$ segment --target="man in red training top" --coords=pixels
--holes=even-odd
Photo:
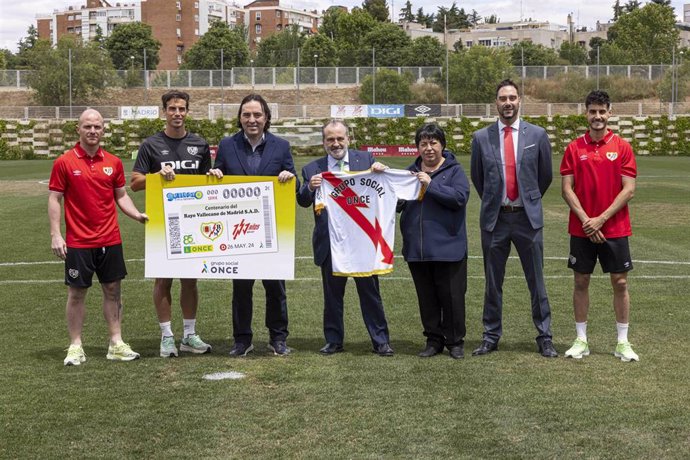
[[[570,143],[565,152],[560,169],[562,177],[562,196],[570,208],[569,225],[568,230],[571,236],[568,265],[574,272],[574,287],[573,300],[577,337],[570,349],[566,351],[565,356],[579,359],[590,354],[586,333],[589,304],[589,286],[591,274],[598,258],[604,272],[610,273],[618,337],[618,341],[614,355],[625,362],[640,360],[628,340],[630,302],[626,275],[633,267],[627,238],[632,234],[627,203],[634,197],[637,171],[634,154],[630,144],[606,128],[611,112],[610,96],[604,91],[595,90],[588,94],[585,104],[589,130],[581,137]]]
[[[127,273],[124,260],[115,202],[128,217],[143,223],[149,218],[139,211],[125,191],[126,182],[122,162],[100,147],[100,140],[104,133],[104,122],[100,113],[92,109],[88,109],[80,115],[77,128],[79,140],[74,147],[56,159],[52,168],[49,185],[48,212],[50,224],[51,246],[54,254],[65,261],[65,283],[68,287],[68,296],[66,308],[67,324],[71,341],[64,365],[79,365],[87,359],[82,347],[81,334],[86,310],[85,301],[87,290],[91,286],[93,274],[97,274],[103,293],[103,312],[111,337],[106,359],[120,361],[130,361],[140,357],[121,338],[122,307],[120,285]],[[62,237],[60,224],[63,197],[65,210],[66,240]]]

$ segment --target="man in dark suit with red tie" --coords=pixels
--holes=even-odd
[[[532,316],[538,335],[536,339],[539,353],[546,357],[554,357],[558,355],[552,343],[551,326],[551,313],[543,275],[543,221],[542,198],[552,181],[552,166],[550,142],[545,129],[519,119],[520,97],[516,84],[510,80],[504,80],[497,86],[496,105],[499,116],[499,121],[474,133],[471,151],[471,179],[481,199],[480,224],[485,276],[485,288],[483,318],[484,332],[481,345],[473,351],[473,355],[483,355],[497,350],[502,333],[503,284],[506,264],[513,243],[517,250],[530,292]]]

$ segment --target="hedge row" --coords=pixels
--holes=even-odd
[[[54,120],[48,121],[20,121],[0,120],[0,159],[52,158],[73,145],[77,139],[75,121]],[[636,154],[661,155],[690,155],[690,117],[680,117],[673,119],[663,117],[622,117],[610,119],[611,127],[631,143]],[[348,121],[351,129],[353,147],[366,144],[396,145],[414,143],[414,131],[426,121],[421,118],[397,118],[387,119],[361,118]],[[164,128],[164,120],[117,120],[107,124],[103,145],[109,151],[123,157],[129,157],[143,139]],[[556,116],[551,118],[543,117],[524,117],[529,121],[545,128],[551,139],[554,153],[561,154],[571,140],[584,133],[587,127],[585,116]],[[460,118],[440,118],[436,120],[445,128],[449,150],[462,154],[470,154],[472,132],[491,123],[492,119]],[[225,136],[233,134],[236,130],[236,120],[223,120],[189,119],[186,124],[189,130],[202,136],[212,145],[216,145]],[[278,121],[273,124],[281,127],[281,134],[294,127],[295,131],[307,129],[317,130],[325,120]],[[300,147],[295,145],[293,149],[296,155],[314,155],[322,152],[319,146]]]

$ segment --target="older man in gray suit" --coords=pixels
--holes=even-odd
[[[502,331],[503,284],[506,264],[513,243],[516,247],[530,292],[532,317],[538,332],[536,339],[539,353],[546,357],[558,357],[552,342],[551,327],[551,313],[543,276],[543,221],[542,198],[552,181],[551,147],[545,129],[519,119],[520,98],[517,86],[511,80],[504,80],[497,87],[496,104],[499,116],[499,121],[474,133],[472,144],[471,167],[471,178],[481,199],[480,224],[485,276],[485,288],[483,318],[484,332],[481,345],[473,351],[473,355],[483,355],[497,350]]]

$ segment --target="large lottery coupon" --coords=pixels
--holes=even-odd
[[[146,211],[150,219],[146,226],[146,277],[272,279],[294,279],[294,236],[295,218],[294,181],[280,184],[275,177],[251,176],[227,176],[220,180],[214,177],[177,175],[174,181],[166,181],[159,175],[147,175]]]

